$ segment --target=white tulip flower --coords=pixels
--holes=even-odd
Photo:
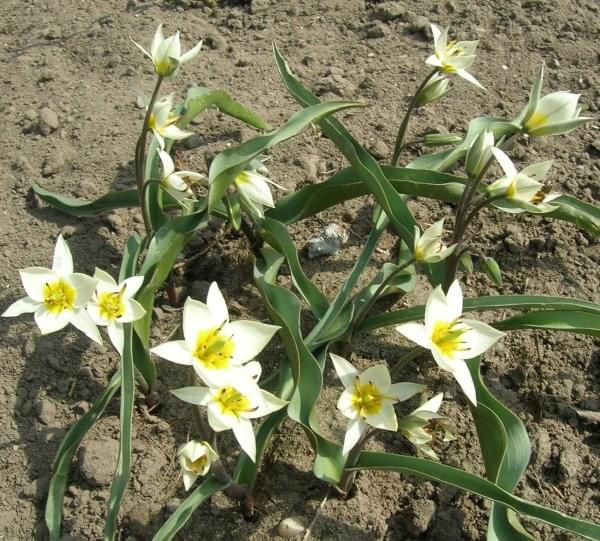
[[[440,393],[435,396],[421,405],[408,415],[399,419],[399,429],[404,436],[416,447],[428,457],[435,460],[439,460],[438,456],[432,448],[431,444],[436,441],[450,441],[455,439],[452,434],[445,429],[439,420],[443,417],[438,414],[443,398],[443,393]]]
[[[144,276],[134,276],[126,279],[119,284],[106,272],[96,268],[94,275],[97,282],[93,296],[87,307],[87,311],[96,325],[107,327],[107,332],[112,343],[119,354],[123,355],[124,335],[123,324],[135,321],[143,317],[146,313],[143,307],[133,297],[138,291],[144,280]]]
[[[219,458],[215,450],[205,441],[192,440],[182,445],[178,449],[177,454],[181,467],[185,490],[188,491],[199,476],[204,476],[209,472],[212,462]]]
[[[260,217],[264,217],[264,207],[273,208],[274,203],[269,184],[271,184],[283,190],[283,188],[265,176],[253,170],[247,170],[240,172],[235,178],[234,183],[242,200],[251,211]]]
[[[419,227],[414,226],[414,245],[413,254],[416,261],[422,263],[436,263],[446,258],[454,252],[456,245],[445,247],[441,240],[443,230],[444,218],[433,224],[421,234]]]
[[[161,181],[161,185],[171,196],[180,201],[187,198],[193,198],[194,194],[191,188],[192,185],[206,180],[205,175],[190,171],[175,171],[175,165],[170,155],[165,150],[159,150],[159,156],[163,169]]]
[[[165,139],[176,140],[182,140],[192,135],[193,132],[184,131],[174,125],[181,118],[178,116],[171,116],[171,111],[173,107],[173,94],[171,94],[157,101],[154,105],[148,120],[148,128],[152,131],[158,142],[161,149],[165,149]]]
[[[577,106],[580,95],[565,91],[554,92],[541,98],[541,91],[543,79],[543,63],[532,88],[528,105],[522,113],[520,124],[523,131],[532,136],[558,135],[568,133],[580,125],[592,119],[591,117],[583,117],[579,116],[581,108]]]
[[[132,40],[135,45],[147,56],[152,60],[156,74],[162,77],[171,77],[175,75],[180,65],[193,59],[201,51],[202,40],[193,48],[182,55],[179,34],[178,30],[174,35],[165,38],[162,31],[162,22],[158,27],[152,41],[150,52],[146,50],[139,44]]]
[[[266,391],[260,389],[254,380],[240,373],[219,387],[187,387],[171,391],[175,396],[182,400],[192,404],[207,407],[208,422],[212,429],[217,432],[231,429],[241,448],[254,463],[256,459],[256,442],[251,420],[267,415],[284,407],[287,402]]]
[[[465,69],[471,66],[476,57],[475,52],[479,41],[452,41],[448,44],[448,27],[442,29],[435,24],[431,24],[431,29],[433,34],[435,53],[426,59],[426,63],[439,68],[443,73],[455,73],[469,82],[483,89],[483,87],[474,76],[467,72]]]
[[[465,360],[477,357],[490,347],[505,334],[479,321],[461,318],[463,303],[463,294],[459,283],[456,279],[450,287],[446,296],[439,285],[430,295],[426,304],[424,325],[412,322],[402,324],[396,327],[397,331],[420,346],[430,350],[435,361],[441,369],[451,372],[465,394],[475,406],[477,402],[475,387],[468,367]]]
[[[518,173],[509,157],[500,149],[494,148],[492,152],[505,173],[503,177],[488,186],[488,193],[493,196],[503,196],[508,204],[504,204],[500,201],[493,203],[498,207],[509,213],[520,213],[528,211],[534,213],[542,213],[554,210],[558,207],[549,203],[562,195],[557,192],[552,192],[548,185],[541,182],[547,175],[552,165],[552,160],[530,165]]]
[[[347,455],[358,442],[369,426],[384,430],[396,431],[398,427],[396,414],[393,406],[396,402],[406,400],[424,389],[423,385],[411,383],[392,383],[388,368],[383,364],[372,366],[359,374],[352,364],[342,357],[332,353],[330,355],[337,374],[345,388],[337,403],[337,407],[350,421],[346,431],[343,447],[343,454]]]
[[[34,313],[34,319],[42,334],[48,334],[62,329],[70,323],[95,342],[102,343],[99,331],[84,307],[92,297],[97,280],[84,274],[73,272],[73,262],[71,253],[63,237],[59,235],[55,246],[52,269],[37,267],[27,268],[19,271],[24,288],[27,294],[25,298],[16,301],[3,312],[2,317],[12,317],[27,313]]]
[[[169,361],[179,364],[192,366],[198,375],[207,385],[218,386],[229,380],[232,372],[237,373],[246,366],[248,370],[242,370],[243,375],[248,371],[255,380],[260,374],[260,364],[249,362],[261,352],[280,327],[255,321],[247,321],[243,320],[230,322],[227,306],[217,284],[213,282],[209,288],[206,304],[188,297],[185,303],[183,313],[183,328],[184,340],[171,341],[152,348],[153,353]]]

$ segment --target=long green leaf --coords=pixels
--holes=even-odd
[[[556,330],[573,332],[593,336],[600,336],[600,314],[582,311],[566,310],[546,310],[544,311],[538,311],[512,317],[502,321],[497,322],[494,326],[500,330],[531,329]]]
[[[112,377],[106,388],[91,406],[89,410],[78,419],[70,428],[61,443],[54,459],[45,511],[45,521],[49,531],[51,541],[59,541],[61,537],[62,508],[65,490],[71,465],[76,451],[88,431],[101,416],[121,384],[121,373],[119,369]]]
[[[284,141],[297,135],[312,124],[327,116],[345,109],[364,106],[361,102],[335,101],[320,104],[298,111],[281,127],[271,133],[248,140],[235,147],[230,148],[218,154],[211,164],[209,174],[210,189],[209,194],[209,210],[212,210],[220,202],[228,187],[234,180],[236,175],[254,158],[270,148]]]
[[[413,228],[416,222],[404,200],[392,186],[375,159],[350,135],[340,122],[334,119],[323,119],[318,123],[324,133],[338,148],[350,163],[358,176],[367,186],[398,231],[403,240],[412,247],[414,233]],[[281,79],[288,90],[303,107],[316,107],[320,100],[300,83],[292,73],[287,63],[275,45],[274,48],[274,56]]]
[[[112,485],[103,538],[107,541],[113,541],[116,537],[118,516],[123,496],[129,480],[131,461],[133,408],[135,392],[134,366],[132,344],[132,337],[133,329],[131,324],[124,324],[124,343],[121,364],[121,396],[120,419],[120,437],[119,454],[115,476]]]
[[[477,407],[471,407],[488,479],[509,493],[513,491],[528,465],[531,453],[531,445],[524,425],[517,416],[492,395],[483,382],[480,372],[480,358],[468,362],[477,393]],[[506,539],[518,541],[530,541],[534,538],[526,532],[513,511],[499,504],[492,503],[488,528],[488,541],[502,541]]]
[[[600,526],[574,518],[562,513],[522,499],[513,495],[490,481],[456,468],[433,461],[415,457],[395,454],[362,452],[354,469],[378,469],[391,470],[412,475],[447,484],[491,500],[512,509],[516,512],[539,520],[589,539],[597,541],[600,537]]]
[[[151,540],[156,541],[170,541],[186,523],[197,508],[215,493],[225,489],[229,485],[218,482],[213,476],[209,477],[185,499],[161,527]]]
[[[288,224],[294,223],[345,201],[371,193],[369,187],[363,182],[352,167],[347,167],[323,182],[308,185],[293,193],[285,196],[277,201],[275,208],[266,211],[266,215]],[[427,197],[450,202],[457,202],[460,198],[465,182],[464,178],[438,172],[394,167],[382,166],[382,170],[396,191],[402,194]]]
[[[465,299],[463,312],[506,309],[523,310],[538,310],[542,314],[546,311],[559,314],[566,311],[574,311],[578,313],[588,313],[594,315],[600,315],[600,305],[589,301],[567,298],[548,296],[514,295],[496,295]],[[359,326],[358,331],[366,331],[423,318],[425,307],[422,305],[401,310],[393,311],[368,318]],[[518,320],[514,323],[518,325]]]
[[[269,218],[265,218],[259,222],[259,235],[276,250],[285,256],[290,272],[292,280],[294,285],[305,301],[306,301],[315,317],[322,318],[329,307],[329,303],[323,294],[308,278],[305,274],[300,264],[298,253],[288,232],[284,225],[277,221]]]
[[[197,116],[206,109],[213,106],[223,113],[242,121],[258,129],[265,130],[270,130],[272,126],[231,97],[228,93],[222,90],[213,90],[203,87],[192,87],[188,89],[181,113],[182,116],[178,122],[179,127],[184,128]]]
[[[32,189],[41,199],[65,213],[73,216],[80,217],[89,215],[118,208],[127,208],[139,206],[139,201],[137,189],[131,189],[120,191],[110,192],[93,201],[86,200],[57,194],[47,190],[35,182],[32,182]]]

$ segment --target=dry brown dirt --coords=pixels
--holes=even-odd
[[[32,180],[61,193],[88,198],[133,185],[132,157],[142,112],[136,106],[137,91],[151,92],[152,69],[128,37],[148,45],[159,21],[171,32],[180,28],[185,49],[204,37],[205,51],[166,87],[180,95],[191,84],[225,89],[276,126],[298,108],[279,83],[271,55],[271,42],[277,43],[298,75],[324,98],[366,100],[371,107],[341,117],[357,138],[386,161],[409,93],[428,71],[423,61],[430,54],[429,21],[451,26],[459,38],[482,40],[473,72],[488,89],[486,94],[458,79],[449,97],[417,114],[408,139],[433,130],[461,132],[473,115],[513,116],[525,104],[534,73],[543,60],[548,66],[544,91],[569,90],[582,93],[582,102],[596,119],[600,104],[599,77],[600,9],[594,0],[418,1],[375,3],[352,0],[295,1],[257,0],[246,6],[228,2],[211,8],[196,0],[151,1],[5,0],[0,4],[2,71],[0,78],[2,124],[0,257],[3,308],[23,294],[16,269],[50,263],[57,233],[66,236],[79,271],[92,273],[96,265],[116,275],[125,239],[143,228],[138,210],[121,210],[85,219],[70,218],[41,203],[29,190]],[[89,407],[119,363],[116,355],[69,330],[42,338],[29,317],[1,321],[0,410],[0,540],[44,539],[43,512],[51,460],[66,428]],[[567,334],[522,331],[505,338],[485,359],[485,378],[492,391],[525,420],[535,452],[516,494],[599,523],[600,438],[597,426],[578,419],[574,408],[600,411],[599,340]],[[314,539],[353,540],[397,539],[476,540],[484,538],[488,503],[450,488],[389,473],[360,474],[356,496],[348,501],[328,500],[312,528]],[[504,271],[504,286],[497,288],[479,274],[463,278],[468,294],[505,293],[560,294],[600,302],[599,243],[572,225],[529,217],[511,218],[488,211],[474,228],[477,244],[497,259]],[[273,539],[280,519],[291,515],[310,523],[327,489],[311,475],[311,451],[300,429],[287,422],[273,440],[256,487],[257,521],[245,523],[232,501],[220,494],[198,511],[177,539]],[[123,506],[120,538],[141,541],[149,538],[185,493],[172,455],[191,429],[190,412],[166,391],[185,382],[180,370],[158,360],[162,405],[148,417],[136,411],[133,476]],[[116,400],[85,441],[72,472],[65,501],[64,539],[100,539],[118,435],[118,404]],[[257,291],[251,284],[251,257],[242,239],[216,225],[193,242],[188,255],[203,254],[175,281],[181,292],[203,300],[209,282],[218,279],[237,316],[265,317]],[[599,204],[600,136],[596,120],[564,137],[520,142],[510,153],[519,164],[553,158],[555,188]],[[292,228],[298,248],[325,222],[347,222],[351,228],[350,242],[338,256],[306,262],[307,271],[332,296],[366,238],[372,202],[367,198],[342,205]],[[442,461],[482,474],[482,462],[466,402],[453,381],[424,359],[408,367],[403,376],[447,393],[444,410],[459,438],[440,451]],[[330,143],[313,129],[272,152],[271,176],[289,190],[324,179],[344,162]],[[210,111],[194,127],[196,148],[177,153],[182,165],[205,171],[205,154],[250,137],[254,131]],[[396,360],[408,345],[386,331],[354,341],[353,356],[358,364]],[[344,421],[332,411],[340,386],[329,372],[321,408],[327,413],[326,429],[341,439]],[[163,295],[155,312],[153,342],[164,340],[181,318]],[[419,219],[428,224],[451,208],[422,201],[411,203]],[[388,434],[370,443],[373,449],[413,452],[400,437]],[[572,539],[540,523],[526,522],[539,539]],[[395,241],[390,231],[375,262],[381,264]],[[266,355],[275,359],[282,347],[275,343]]]

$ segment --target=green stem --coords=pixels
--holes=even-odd
[[[420,346],[415,346],[405,353],[394,365],[390,370],[390,376],[393,381],[396,378],[401,370],[410,362],[422,354],[426,350]]]
[[[358,313],[352,325],[352,332],[357,328],[380,297],[385,289],[398,275],[401,272],[411,265],[415,263],[416,259],[413,257],[408,261],[397,267],[378,287],[373,295],[363,306]]]
[[[164,77],[159,76],[156,83],[144,117],[142,129],[136,145],[135,158],[135,167],[136,181],[145,228],[148,235],[152,234],[152,227],[148,215],[145,198],[145,154],[146,140],[149,129],[148,123]]]
[[[403,142],[411,116],[416,106],[418,97],[429,81],[438,71],[437,67],[424,79],[413,96],[410,102],[399,129],[396,139],[391,165],[396,166],[399,160],[400,154],[403,148]]]

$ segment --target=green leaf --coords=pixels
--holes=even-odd
[[[316,454],[314,469],[315,475],[319,478],[336,484],[341,476],[344,462],[340,446],[330,441],[322,435],[318,423],[318,417],[315,405],[323,384],[322,373],[324,357],[318,361],[307,347],[300,334],[300,323],[301,305],[299,300],[291,291],[268,283],[264,278],[267,271],[264,262],[257,260],[255,267],[255,280],[261,292],[265,304],[273,322],[281,327],[280,334],[290,363],[294,386],[287,412],[289,417],[302,425]]]
[[[568,298],[548,296],[514,295],[496,295],[465,299],[463,312],[490,310],[508,309],[523,310],[540,310],[538,311],[531,314],[558,313],[565,311],[574,311],[578,313],[588,313],[600,317],[600,305],[589,301]],[[425,306],[422,305],[401,310],[389,312],[368,318],[359,326],[358,331],[366,331],[378,328],[385,327],[409,321],[420,319],[424,318]],[[511,317],[506,321],[511,321]],[[516,327],[519,322],[515,322]]]
[[[369,194],[369,189],[352,167],[348,167],[323,182],[308,185],[293,193],[285,196],[277,201],[275,208],[267,210],[266,215],[288,224],[294,223],[345,201]],[[451,202],[458,202],[462,193],[466,179],[444,173],[422,170],[383,166],[382,170],[396,191],[403,194],[426,197]]]
[[[305,274],[300,264],[298,253],[288,232],[284,225],[274,219],[266,218],[258,222],[259,228],[258,233],[264,240],[276,250],[285,256],[289,268],[292,280],[294,285],[305,301],[306,301],[315,317],[322,318],[328,309],[329,303],[323,294],[308,278]]]
[[[477,393],[477,408],[470,407],[476,425],[478,437],[488,479],[509,492],[513,491],[528,465],[531,453],[531,446],[525,427],[518,417],[492,395],[483,382],[480,372],[480,358],[468,362]],[[518,541],[529,541],[533,539],[522,526],[514,512],[499,504],[492,503],[488,528],[488,541],[502,541],[506,539]]]
[[[312,348],[325,343],[329,343],[345,333],[351,322],[354,311],[354,304],[349,303],[350,296],[370,259],[382,234],[390,222],[385,213],[381,212],[369,234],[366,242],[350,274],[343,284],[331,305],[306,338],[306,343]]]
[[[231,97],[228,93],[222,90],[213,90],[203,87],[192,87],[188,89],[181,113],[182,116],[177,125],[182,129],[189,125],[190,122],[203,111],[209,107],[215,107],[221,112],[239,120],[260,130],[270,130],[272,126]]]
[[[560,219],[572,223],[596,236],[600,236],[600,207],[582,201],[576,198],[566,195],[561,195],[560,197],[552,201],[552,205],[558,205],[559,208],[542,216]]]
[[[209,198],[209,208],[210,212],[218,204],[228,187],[234,180],[237,174],[254,158],[270,148],[288,139],[297,135],[313,123],[317,122],[326,116],[345,109],[364,106],[365,105],[357,102],[339,101],[334,101],[317,105],[298,111],[280,128],[268,134],[248,140],[235,147],[230,148],[218,154],[211,164],[209,171],[209,181],[210,185]]]
[[[485,255],[482,259],[484,269],[487,275],[496,285],[501,286],[502,284],[502,277],[501,270],[497,262],[492,258]]]
[[[318,123],[324,133],[338,148],[350,163],[359,179],[363,181],[392,222],[405,242],[409,245],[413,245],[413,227],[417,224],[405,202],[388,180],[377,162],[347,131],[340,122],[335,119],[323,119]],[[316,107],[320,100],[300,83],[292,73],[288,65],[275,45],[274,48],[274,55],[281,79],[294,98],[304,107]]]
[[[600,526],[574,518],[562,513],[522,499],[513,495],[490,481],[456,468],[433,461],[410,456],[382,453],[362,452],[354,469],[379,469],[390,470],[425,478],[430,480],[444,483],[480,496],[501,504],[519,513],[542,521],[548,524],[559,527],[588,539],[595,540],[600,539]]]
[[[62,510],[64,495],[70,469],[75,453],[84,437],[90,429],[101,416],[121,384],[121,373],[119,369],[113,376],[105,389],[92,405],[89,410],[78,419],[70,428],[61,443],[54,459],[48,491],[48,496],[45,511],[45,521],[49,531],[51,541],[59,541],[61,537]]]
[[[581,311],[565,310],[547,310],[545,311],[531,312],[526,314],[515,316],[496,323],[493,325],[500,330],[531,329],[554,330],[566,331],[594,336],[600,336],[600,314]]]
[[[35,182],[32,182],[32,189],[41,199],[61,211],[72,216],[80,217],[89,215],[118,208],[126,208],[139,206],[139,201],[137,189],[131,189],[113,192],[108,193],[95,200],[91,201],[57,194],[47,190]]]
[[[226,489],[228,485],[221,483],[213,477],[211,475],[185,499],[161,527],[151,540],[156,541],[170,541],[186,523],[198,507],[214,494],[222,490]]]
[[[121,396],[120,419],[120,440],[118,461],[114,479],[112,484],[104,532],[105,541],[113,541],[116,537],[118,516],[123,496],[129,480],[131,461],[133,408],[135,392],[134,363],[133,359],[132,338],[133,329],[131,324],[123,324],[124,338],[123,355],[121,361]]]

